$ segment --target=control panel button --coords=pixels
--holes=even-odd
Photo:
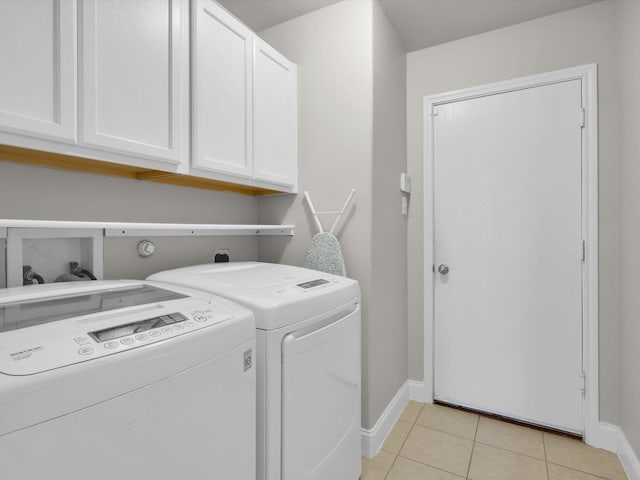
[[[139,341],[143,341],[147,339],[148,337],[148,335],[144,333],[139,333],[141,334],[136,334],[134,338]]]
[[[187,321],[186,323],[185,321],[185,326],[190,327],[192,327],[196,324],[192,321]]]
[[[173,325],[173,328],[176,330],[182,330],[184,329],[184,325],[180,323],[176,323],[178,324]]]
[[[130,345],[134,343],[134,339],[131,337],[125,337],[120,340],[120,344],[121,343],[124,345]]]
[[[152,330],[149,332],[149,336],[152,337],[159,337],[161,334],[162,333],[158,330]]]
[[[78,348],[78,353],[82,355],[88,355],[94,352],[94,348],[90,347],[83,347],[79,349]]]
[[[111,349],[117,348],[119,345],[119,343],[115,341],[109,341],[104,344],[104,348]]]
[[[171,333],[173,330],[173,328],[169,327],[164,327],[163,329],[162,327],[162,332],[165,333]]]
[[[203,322],[208,320],[208,318],[204,316],[194,316],[194,320],[198,322]]]

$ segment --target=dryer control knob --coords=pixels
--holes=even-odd
[[[138,243],[137,249],[139,256],[143,257],[147,257],[152,255],[155,251],[155,247],[154,243],[148,240],[143,240]]]

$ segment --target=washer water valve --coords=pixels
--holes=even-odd
[[[33,271],[31,265],[23,265],[23,285],[30,285],[34,283],[34,279],[38,284],[44,284],[45,282],[42,276],[38,275],[37,273]]]
[[[149,240],[143,240],[138,243],[137,249],[139,256],[143,257],[147,257],[151,256],[154,252],[155,250],[155,246],[153,242]]]

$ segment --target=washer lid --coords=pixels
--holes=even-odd
[[[228,298],[249,308],[255,313],[257,329],[271,330],[290,325],[316,316],[325,314],[348,303],[359,301],[360,293],[358,282],[352,279],[294,266],[255,262],[231,262],[199,265],[161,272],[150,276],[150,280],[186,286],[202,290]]]
[[[69,289],[67,293],[58,292],[57,296],[39,296],[18,300],[12,300],[11,296],[4,295],[4,299],[0,299],[0,333],[38,326],[44,324],[101,312],[186,298],[186,295],[147,284],[140,283],[134,284],[125,283],[124,285],[110,285],[105,289],[86,291],[76,291]]]

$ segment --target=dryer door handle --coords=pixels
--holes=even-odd
[[[290,333],[285,337],[284,342],[289,338],[295,341],[303,338],[322,329],[326,328],[352,315],[356,312],[360,312],[361,307],[359,303],[351,305],[349,307],[334,314],[319,322],[315,322],[311,325],[300,329]]]

